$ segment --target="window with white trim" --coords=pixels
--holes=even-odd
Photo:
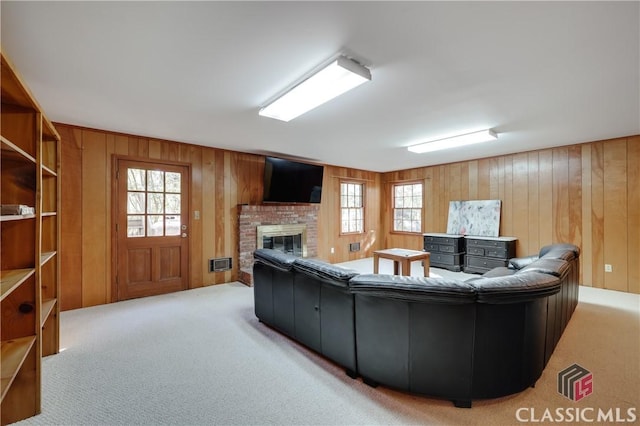
[[[340,187],[341,230],[341,234],[354,233],[364,233],[364,202],[363,198],[364,190],[364,184],[360,183],[346,182],[341,182]]]
[[[397,184],[393,185],[393,230],[397,232],[407,232],[418,233],[422,231],[422,223],[421,225],[423,202],[423,187],[422,183],[411,183],[409,184]]]

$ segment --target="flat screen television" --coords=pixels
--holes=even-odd
[[[265,157],[264,180],[264,187],[263,202],[298,203],[320,203],[324,168],[323,166],[298,162],[272,157]]]

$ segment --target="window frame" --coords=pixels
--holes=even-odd
[[[339,235],[361,235],[366,233],[366,222],[365,218],[366,206],[366,183],[361,181],[349,179],[341,179],[339,182],[339,191],[338,214],[339,218],[338,223],[339,231]],[[359,209],[356,207],[342,207],[342,196],[343,198],[342,188],[343,184],[350,185],[360,185],[361,189],[361,207],[358,207],[361,211],[361,218],[362,228],[360,231],[344,232],[342,227],[343,217],[343,209]]]
[[[425,203],[425,183],[421,180],[416,180],[414,181],[407,181],[391,182],[391,189],[390,193],[391,201],[391,233],[395,234],[418,235],[423,234]],[[396,199],[395,195],[396,191],[396,187],[403,186],[412,186],[415,185],[421,185],[421,195],[422,203],[419,209],[420,211],[419,217],[420,217],[420,231],[397,230],[395,229],[396,221],[395,219],[396,215],[396,209],[406,209],[403,207],[396,207]],[[407,209],[418,209],[414,207],[406,208]]]

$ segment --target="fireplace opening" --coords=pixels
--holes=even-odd
[[[283,236],[279,236],[263,237],[263,248],[268,248],[277,250],[289,254],[299,257],[302,257],[303,253],[302,246],[302,234],[296,234],[298,235]]]
[[[284,224],[282,225],[263,225],[257,226],[257,248],[268,248],[278,250],[299,257],[307,257],[306,224]]]

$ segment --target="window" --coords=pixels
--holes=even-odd
[[[364,227],[363,220],[364,214],[364,206],[363,202],[364,184],[358,183],[354,183],[342,182],[340,190],[341,224],[341,233],[364,233]]]
[[[410,184],[401,184],[393,185],[393,230],[399,232],[421,232],[422,204],[423,192],[422,183],[412,183]]]
[[[181,174],[156,170],[149,170],[129,168],[127,174],[127,219],[128,237],[176,236],[180,235],[181,191]]]

